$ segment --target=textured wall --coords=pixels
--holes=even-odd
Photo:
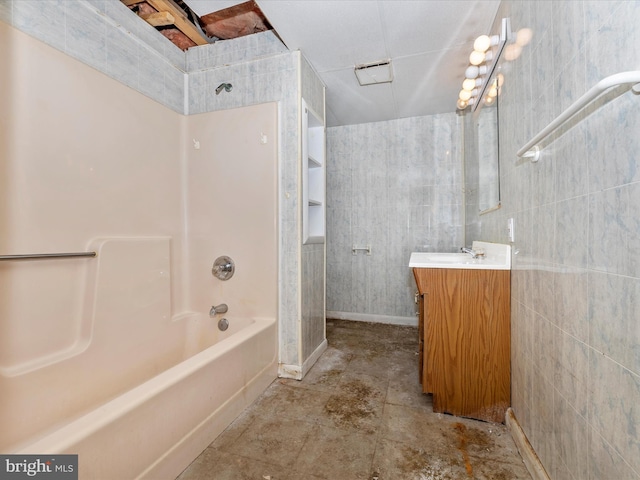
[[[329,128],[327,132],[328,141],[327,178],[327,305],[328,315],[375,321],[415,321],[414,293],[416,288],[408,263],[412,251],[457,251],[463,244],[463,198],[458,117],[452,113],[384,122]],[[351,249],[353,245],[371,245],[372,253],[369,257],[360,251],[355,257]]]
[[[605,76],[640,67],[640,1],[505,1],[497,16],[510,16],[514,30],[531,27],[534,36],[518,58],[505,67],[505,83],[501,100],[501,127],[503,209],[481,217],[483,240],[506,242],[506,218],[516,218],[512,294],[512,386],[514,411],[549,474],[555,479],[640,479],[640,256],[640,135],[640,98],[628,92],[613,99],[588,116],[583,113],[571,129],[544,149],[542,159],[536,164],[518,161],[515,152],[581,95]]]
[[[0,19],[78,60],[100,71],[177,112],[183,113],[184,101],[184,76],[185,62],[184,53],[149,25],[132,14],[127,7],[117,0],[80,0],[76,1],[52,0],[0,0]]]
[[[302,307],[301,319],[302,351],[302,361],[307,360],[326,339],[325,326],[325,290],[326,286],[325,269],[325,258],[326,252],[325,243],[302,245],[301,303]],[[317,75],[305,58],[301,56],[300,61],[300,72],[302,97],[310,108],[324,119],[325,111],[325,88]]]

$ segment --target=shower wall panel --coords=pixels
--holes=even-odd
[[[145,236],[149,235],[176,236],[180,226],[181,200],[178,188],[169,188],[180,175],[179,115],[62,53],[52,49],[4,23],[0,23],[0,63],[9,66],[0,73],[4,87],[0,93],[0,108],[3,112],[0,148],[0,253],[5,254],[87,251],[93,238],[113,235]],[[94,258],[3,263],[1,267],[0,305],[2,310],[0,367],[15,367],[32,359],[54,355],[78,343],[87,268]]]

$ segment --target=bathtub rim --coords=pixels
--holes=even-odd
[[[111,424],[119,418],[139,407],[162,392],[175,385],[181,380],[191,374],[205,367],[217,358],[241,344],[248,339],[261,333],[277,324],[277,319],[273,317],[251,317],[252,323],[244,329],[238,331],[221,342],[217,343],[173,366],[131,389],[100,405],[76,419],[70,421],[34,441],[27,440],[8,453],[23,454],[51,454],[60,453],[68,450],[79,442]],[[269,363],[257,375],[261,375],[277,361],[277,344],[274,348],[274,354]]]

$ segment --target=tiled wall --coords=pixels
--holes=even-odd
[[[636,1],[504,1],[497,15],[510,17],[514,30],[532,28],[532,40],[506,69],[500,118],[502,210],[480,217],[483,240],[506,242],[506,221],[512,216],[516,221],[512,289],[512,394],[514,411],[550,476],[555,479],[640,479],[640,167],[640,98],[628,92],[616,97],[588,116],[583,112],[570,130],[546,147],[539,163],[517,161],[516,151],[598,81],[611,74],[640,68],[640,2]]]
[[[134,16],[120,1],[108,0],[0,0],[0,19],[84,63],[89,65],[175,111],[182,113],[184,109],[184,81],[185,59],[183,53],[152,27]]]
[[[458,117],[452,113],[382,122],[330,128],[327,133],[327,315],[361,320],[410,323],[416,321],[414,299],[415,281],[408,265],[411,251],[457,251],[463,244],[463,224],[462,163],[461,159]],[[371,245],[371,256],[360,252],[352,256],[352,245],[362,246]]]

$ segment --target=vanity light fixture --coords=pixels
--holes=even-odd
[[[474,112],[488,89],[491,94],[485,98],[485,103],[492,103],[499,92],[502,82],[498,82],[498,88],[495,84],[490,87],[487,82],[494,72],[499,58],[505,46],[511,35],[509,18],[503,18],[501,24],[501,34],[492,36],[481,35],[474,42],[474,49],[470,55],[469,60],[470,65],[465,69],[465,76],[457,103],[457,109],[463,110],[470,106]]]
[[[384,83],[389,83],[393,81],[393,72],[390,58],[388,59],[366,64],[361,64],[354,67],[355,74],[360,85],[363,86]]]

